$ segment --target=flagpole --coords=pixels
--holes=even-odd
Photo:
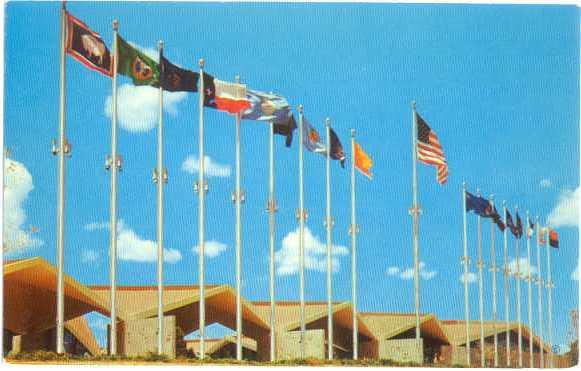
[[[528,285],[528,315],[529,337],[529,367],[533,367],[534,360],[533,351],[533,339],[532,332],[533,319],[532,292],[532,284],[531,261],[531,252],[530,239],[532,236],[532,230],[531,232],[531,236],[529,236],[530,221],[529,212],[528,209],[526,213],[527,221],[527,257],[528,273],[527,277]]]
[[[416,351],[423,356],[423,350],[421,346],[420,321],[419,275],[419,215],[421,211],[418,203],[417,180],[417,127],[416,106],[416,102],[412,100],[412,149],[413,157],[412,173],[413,177],[412,182],[413,204],[410,212],[413,219],[413,241],[414,263],[414,281],[415,303],[415,329]]]
[[[275,183],[274,182],[274,121],[270,121],[269,136],[269,197],[267,210],[269,214],[269,247],[270,269],[270,307],[271,311],[270,316],[270,359],[272,363],[276,360],[276,329],[275,284],[275,215],[277,208],[274,192]]]
[[[352,155],[351,168],[351,224],[350,228],[352,251],[352,262],[351,266],[352,270],[352,303],[353,307],[352,316],[353,338],[353,360],[358,360],[358,334],[357,311],[357,292],[356,247],[356,236],[358,232],[358,227],[356,223],[356,214],[355,210],[356,204],[355,187],[356,183],[355,174],[355,136],[356,134],[355,129],[351,129],[351,151]]]
[[[468,250],[467,235],[467,223],[466,200],[466,182],[463,182],[463,192],[462,190],[463,198],[463,256],[462,260],[464,267],[464,303],[466,340],[465,346],[466,348],[466,363],[469,368],[471,364],[470,349],[470,328],[469,305],[469,288],[468,284],[469,264]]]
[[[199,179],[195,187],[198,193],[199,201],[199,224],[198,228],[199,236],[199,289],[200,293],[199,306],[199,332],[200,340],[199,355],[200,359],[205,359],[205,270],[204,266],[205,256],[205,197],[208,187],[204,178],[205,174],[204,143],[204,99],[205,95],[204,86],[204,59],[199,59],[200,74],[199,102]]]
[[[541,259],[541,245],[539,239],[541,235],[541,231],[539,223],[539,218],[540,217],[536,216],[536,237],[537,259],[537,271],[538,269],[536,284],[537,282],[537,296],[538,298],[537,303],[538,309],[539,337],[541,346],[540,347],[540,355],[539,368],[544,368],[544,349],[543,345],[544,343],[543,332],[542,297],[542,288],[543,280],[542,282]]]
[[[65,168],[65,144],[66,140],[65,133],[65,100],[66,78],[66,60],[65,49],[66,27],[66,11],[64,0],[61,7],[60,54],[60,86],[59,109],[59,137],[58,160],[58,195],[57,218],[57,301],[56,332],[56,349],[57,353],[61,354],[65,352],[64,345],[64,224],[65,220],[64,216]],[[53,148],[53,154],[58,151]]]
[[[240,185],[241,171],[241,158],[240,128],[241,114],[239,111],[236,115],[236,146],[235,150],[236,154],[236,175],[235,186],[236,188],[234,194],[236,221],[235,241],[236,245],[236,359],[240,361],[242,358],[242,316],[241,293],[241,203],[243,200],[243,196]],[[240,85],[240,77],[238,74],[235,79],[236,83]]]
[[[494,367],[499,367],[498,352],[498,339],[497,316],[497,276],[498,268],[496,262],[495,235],[495,224],[492,219],[490,223],[491,231],[491,268],[490,270],[492,274],[492,316],[493,320],[494,342]],[[495,210],[494,205],[494,196],[491,194],[490,199],[491,207],[493,211]]]
[[[113,62],[112,91],[112,111],[111,140],[111,155],[108,161],[108,166],[111,172],[110,222],[110,299],[111,303],[110,318],[110,355],[117,355],[117,322],[116,324],[117,300],[116,294],[117,284],[116,272],[117,258],[117,173],[121,164],[117,154],[117,91],[118,49],[117,37],[118,31],[118,20],[113,20]]]
[[[327,323],[327,351],[329,360],[333,360],[333,321],[332,298],[332,230],[334,222],[331,216],[331,188],[330,184],[331,144],[330,135],[331,125],[330,120],[328,117],[325,122],[326,126],[326,141],[327,145],[326,166],[326,213],[325,222],[327,242]]]
[[[157,243],[158,297],[158,354],[163,354],[164,325],[163,300],[163,247],[164,243],[163,228],[163,185],[166,181],[166,175],[163,166],[163,89],[160,83],[159,92],[159,115],[158,138],[157,168],[156,170],[157,192],[157,202],[158,206],[157,213]],[[164,68],[162,63],[163,51],[163,41],[159,40],[159,57],[162,76],[164,73]]]
[[[305,333],[306,329],[305,318],[305,305],[304,288],[305,284],[304,269],[305,265],[304,246],[304,231],[305,215],[306,213],[304,209],[303,172],[303,105],[298,105],[300,125],[299,126],[299,135],[301,143],[299,145],[299,209],[297,215],[299,222],[299,264],[300,308],[300,352],[301,358],[305,358]]]
[[[517,301],[517,314],[518,336],[518,367],[523,367],[522,358],[522,335],[521,312],[521,286],[520,281],[521,277],[520,272],[520,259],[519,242],[519,238],[515,238],[516,244],[516,270],[515,277],[516,281]],[[515,206],[515,216],[518,215],[518,206]]]
[[[484,338],[484,310],[483,293],[484,289],[483,284],[483,271],[484,265],[482,257],[482,240],[481,221],[481,217],[479,214],[477,217],[477,249],[478,259],[477,264],[479,279],[478,278],[479,290],[479,304],[480,326],[480,349],[481,367],[485,367],[485,361]],[[481,196],[479,188],[477,191],[477,196],[480,197]]]
[[[508,235],[507,214],[506,201],[503,201],[503,206],[504,220],[505,230],[503,231],[504,243],[503,255],[504,277],[504,298],[505,320],[506,348],[506,366],[511,366],[510,345],[510,309],[509,304],[510,294],[509,290],[510,288],[509,284],[510,284],[509,278],[510,276],[510,272],[508,264]]]
[[[552,316],[552,290],[554,286],[552,280],[551,274],[551,270],[550,249],[551,251],[550,242],[550,227],[547,222],[546,234],[547,232],[546,239],[547,261],[547,281],[546,285],[548,293],[548,325],[549,347],[550,350],[548,355],[549,359],[549,367],[552,368],[554,367],[553,358],[553,339]]]

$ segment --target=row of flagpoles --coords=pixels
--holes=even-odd
[[[549,366],[553,367],[552,347],[553,343],[552,322],[552,293],[553,285],[551,277],[551,264],[550,257],[551,247],[559,248],[558,233],[547,224],[543,229],[537,216],[534,224],[526,211],[526,225],[527,273],[521,273],[520,240],[523,235],[523,225],[515,205],[516,224],[503,200],[503,217],[501,217],[494,205],[492,196],[488,199],[482,197],[478,189],[476,195],[469,193],[464,182],[463,187],[463,204],[464,252],[462,260],[464,267],[464,274],[463,278],[466,339],[466,362],[469,367],[471,363],[470,350],[470,332],[468,274],[470,260],[468,250],[467,215],[471,211],[477,215],[477,256],[480,332],[480,366],[485,368],[484,313],[484,264],[482,246],[482,233],[481,218],[490,219],[490,271],[492,275],[492,321],[494,328],[494,368],[499,366],[498,332],[500,329],[497,323],[497,274],[500,270],[496,262],[495,237],[495,225],[503,234],[504,245],[503,254],[504,289],[504,313],[506,340],[506,366],[511,366],[510,311],[510,291],[509,278],[511,274],[508,258],[508,230],[514,236],[515,246],[515,258],[516,271],[512,274],[515,280],[516,288],[516,311],[518,331],[517,344],[518,349],[516,365],[523,368],[522,323],[521,318],[521,280],[526,280],[528,284],[528,328],[532,332],[533,325],[533,275],[531,269],[531,240],[536,229],[537,271],[535,283],[537,284],[537,304],[540,351],[539,360],[539,367],[545,367],[544,355],[542,287],[546,286],[548,298],[548,325]],[[543,281],[541,269],[541,246],[546,244],[546,255],[547,279]],[[534,361],[534,353],[533,334],[529,333],[529,367],[533,367]]]

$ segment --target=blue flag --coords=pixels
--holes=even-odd
[[[466,191],[466,212],[472,211],[476,214],[482,217],[487,218],[491,218],[501,231],[504,231],[505,227],[504,223],[501,218],[496,209],[489,200],[479,196],[476,196]]]
[[[327,150],[325,145],[321,141],[320,135],[313,126],[309,123],[307,119],[303,115],[303,136],[302,140],[305,147],[308,151],[319,153],[325,156]]]

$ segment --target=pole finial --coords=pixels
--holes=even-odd
[[[203,69],[205,64],[205,60],[202,58],[200,58],[199,61],[199,66],[202,70]]]
[[[327,117],[325,121],[325,123],[326,127],[330,127],[331,125],[331,121],[329,117]]]
[[[301,113],[302,115],[303,111],[303,106],[304,105],[300,104],[299,103],[298,108],[299,113]]]
[[[114,31],[118,31],[118,27],[119,23],[117,19],[114,19],[113,22],[113,29]]]
[[[356,131],[355,129],[351,129],[350,134],[351,132],[351,137],[354,138],[355,138]]]

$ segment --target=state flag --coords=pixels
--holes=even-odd
[[[341,167],[345,168],[344,165],[346,157],[344,149],[337,135],[334,130],[330,127],[330,157],[335,160],[339,160]]]
[[[121,36],[117,35],[118,66],[117,69],[118,73],[130,77],[135,85],[139,86],[144,85],[159,86],[160,78],[160,72],[158,63],[148,56],[134,47],[122,38]]]
[[[557,231],[553,229],[550,229],[549,234],[549,244],[550,246],[555,248],[559,248],[559,239]]]
[[[199,73],[187,70],[179,67],[173,64],[162,55],[160,64],[161,76],[160,75],[161,86],[164,90],[172,92],[186,91],[187,92],[198,92],[198,87]]]
[[[113,65],[111,55],[105,44],[98,33],[93,31],[84,23],[67,12],[66,11],[67,22],[67,26],[65,48],[66,53],[70,55],[77,60],[89,68],[102,73],[107,76],[112,76],[113,72]]]
[[[322,142],[319,134],[315,128],[310,124],[306,117],[303,116],[302,124],[303,126],[302,130],[303,134],[302,142],[306,149],[312,152],[319,153],[325,156],[327,151],[326,147]]]
[[[208,74],[204,73],[204,102],[205,106],[230,113],[231,114],[236,114],[251,107],[250,101],[247,99],[246,92],[246,85],[226,82],[215,78]]]
[[[517,218],[516,226],[509,211],[507,209],[506,212],[506,217],[507,221],[506,225],[511,231],[514,236],[519,239],[522,237],[523,230],[522,227],[522,223],[517,211],[516,216],[516,220]]]
[[[530,219],[529,221],[529,225],[527,229],[527,239],[531,239],[533,235],[534,231],[534,225]]]
[[[370,170],[373,165],[371,158],[366,154],[358,143],[355,143],[355,151],[354,155],[355,159],[354,164],[355,168],[360,171],[360,172],[371,180],[373,176]]]
[[[446,183],[448,176],[448,165],[442,147],[436,134],[422,118],[419,114],[416,113],[417,121],[417,160],[428,165],[434,165],[437,169],[437,182],[442,185]]]
[[[466,192],[466,212],[473,211],[478,215],[485,218],[491,218],[501,231],[504,231],[506,227],[499,214],[497,210],[490,201],[480,196],[473,195],[469,192]]]

